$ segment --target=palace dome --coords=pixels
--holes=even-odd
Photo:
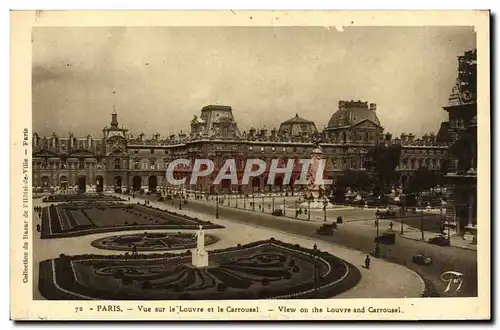
[[[333,128],[349,126],[353,126],[365,120],[368,120],[380,126],[381,126],[380,122],[376,114],[376,104],[372,103],[368,105],[368,102],[356,101],[339,101],[339,109],[333,114],[328,123],[328,128]]]

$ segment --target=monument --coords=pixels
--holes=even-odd
[[[325,187],[317,182],[316,183],[316,179],[320,176],[317,172],[323,170],[319,163],[323,161],[323,151],[320,145],[320,141],[318,139],[315,143],[315,147],[312,151],[311,156],[311,162],[307,176],[308,184],[306,196],[310,198],[309,201],[302,202],[300,207],[306,207],[312,209],[335,208],[335,206],[329,202],[329,200],[325,193]]]
[[[195,252],[192,253],[192,265],[197,268],[209,267],[208,266],[208,253],[206,252],[204,247],[205,243],[205,236],[202,225],[200,225],[198,231],[196,235],[197,239],[197,246]]]

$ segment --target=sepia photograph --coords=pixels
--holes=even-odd
[[[26,246],[23,274],[33,301],[94,301],[94,305],[74,305],[74,312],[151,312],[151,306],[121,305],[120,301],[171,302],[166,311],[181,313],[196,312],[199,307],[188,302],[230,302],[218,312],[283,314],[306,310],[284,304],[294,300],[308,301],[307,313],[323,313],[336,317],[344,312],[342,304],[368,298],[370,303],[350,305],[349,315],[371,316],[409,313],[397,301],[431,299],[435,306],[445,306],[458,298],[480,298],[481,272],[489,276],[488,268],[481,270],[479,259],[489,254],[489,215],[481,216],[481,206],[489,211],[489,189],[479,198],[478,177],[489,179],[489,158],[480,159],[486,171],[478,172],[479,131],[489,128],[489,85],[480,82],[477,69],[481,67],[478,28],[465,22],[461,25],[313,25],[117,26],[32,26],[31,31],[31,90],[24,91],[31,101],[31,113],[23,123],[27,156],[23,164],[29,200],[22,231]],[[259,301],[276,302],[272,307],[259,308]],[[323,309],[313,304],[339,301]],[[395,299],[391,305],[376,305],[385,299]],[[237,305],[237,301],[254,301],[253,305]],[[489,140],[480,140],[488,148]]]

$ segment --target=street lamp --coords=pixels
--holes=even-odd
[[[324,222],[328,221],[327,220],[327,215],[326,210],[328,203],[326,200],[322,203],[324,204],[323,208],[324,214]]]
[[[376,240],[375,253],[375,257],[379,258],[379,217],[380,216],[376,215]]]
[[[215,218],[218,219],[219,219],[219,200],[218,191],[216,194],[216,209]]]
[[[310,221],[310,206],[311,202],[309,198],[308,203],[308,221]]]
[[[284,199],[283,202],[283,215],[287,214],[286,213],[286,199]]]
[[[255,197],[253,192],[252,194],[252,199],[253,211],[255,211]]]
[[[273,196],[272,201],[272,210],[270,211],[274,212],[275,206],[275,199]]]

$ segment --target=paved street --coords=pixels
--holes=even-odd
[[[459,292],[448,292],[446,296],[477,296],[477,252],[453,247],[441,247],[418,241],[398,237],[395,244],[387,246],[381,245],[381,251],[386,259],[406,266],[412,269],[422,276],[427,285],[427,294],[431,296],[442,296],[448,284],[441,279],[442,274],[447,271],[455,271],[464,274],[465,280]],[[333,236],[321,236],[316,234],[316,230],[321,224],[317,222],[300,220],[281,217],[275,217],[267,214],[220,206],[219,211],[220,218],[250,224],[276,229],[311,238],[317,241],[329,241],[350,248],[359,250],[365,253],[373,252],[375,246],[374,239],[376,235],[376,230],[373,225],[373,221],[355,221],[341,225]],[[183,204],[181,208],[215,215],[215,205],[212,201],[194,200],[190,199],[187,204]],[[429,255],[433,258],[433,264],[426,266],[415,265],[412,261],[412,256],[418,253],[423,253]],[[367,212],[371,210],[362,210],[351,211],[356,215],[360,212]],[[178,201],[165,201],[173,205],[178,205]],[[144,196],[151,200],[155,200],[156,196]],[[396,224],[395,229],[399,228]]]

